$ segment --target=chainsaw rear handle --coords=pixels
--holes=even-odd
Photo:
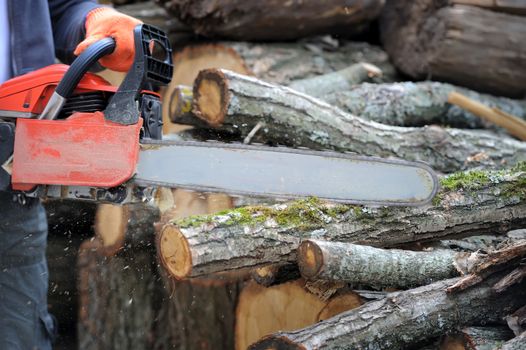
[[[86,72],[101,58],[113,52],[116,46],[115,39],[108,37],[94,43],[81,53],[73,62],[62,78],[43,111],[37,119],[56,119],[66,100],[72,93]]]
[[[171,80],[173,68],[170,42],[165,33],[156,27],[144,24],[134,27],[135,55],[133,65],[118,90],[109,102],[108,106],[104,112],[106,119],[121,124],[128,125],[137,123],[140,114],[137,105],[137,99],[143,87],[144,83],[149,82],[162,85],[168,84]],[[115,40],[110,37],[98,41],[89,46],[86,50],[75,59],[63,77],[38,119],[56,119],[67,99],[72,93],[84,75],[100,58],[113,52],[116,46]]]

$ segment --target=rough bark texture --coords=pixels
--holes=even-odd
[[[166,225],[162,231],[159,250],[163,264],[172,275],[179,278],[241,268],[256,267],[267,264],[294,261],[297,247],[303,239],[316,239],[362,243],[375,246],[391,246],[404,243],[434,239],[455,235],[490,232],[495,233],[505,233],[511,228],[526,224],[526,199],[524,181],[526,175],[525,171],[495,172],[476,171],[454,174],[442,181],[442,187],[432,206],[409,208],[374,208],[325,204],[313,199],[272,206],[260,206],[235,209],[219,215],[192,217]]]
[[[384,9],[380,23],[383,44],[396,66],[403,72],[414,78],[421,79],[431,77],[435,80],[442,80],[479,90],[510,96],[523,97],[526,91],[523,83],[526,78],[525,65],[526,22],[523,17],[491,11],[477,7],[461,5],[449,6],[446,0],[405,1],[388,0]]]
[[[508,341],[500,347],[495,348],[501,350],[522,350],[525,348],[526,340],[526,331],[521,334],[513,339]]]
[[[211,56],[216,56],[218,52],[222,52],[223,62],[235,62],[242,63],[246,70],[259,79],[269,82],[286,85],[296,80],[306,79],[344,69],[354,64],[365,62],[372,64],[380,68],[383,76],[374,78],[374,82],[383,82],[392,81],[396,76],[396,72],[387,55],[380,47],[363,42],[357,42],[319,38],[295,43],[260,43],[238,42],[221,42],[217,44],[206,44],[193,46],[185,48],[177,58],[176,67],[187,60],[192,59],[186,68],[195,71],[191,63],[209,61]],[[200,70],[211,67],[199,67],[193,76],[194,78]],[[189,82],[177,81],[178,84],[192,84],[193,80]],[[223,66],[211,66],[225,69],[236,70]]]
[[[229,282],[211,279],[197,279],[175,282],[164,279],[165,284],[168,288],[166,296],[158,315],[158,319],[153,349],[203,350],[226,349],[234,349],[234,337],[235,311],[242,282],[233,281]]]
[[[450,4],[460,4],[476,6],[494,11],[504,12],[514,14],[522,15],[526,15],[526,3],[521,0],[450,0]]]
[[[427,284],[440,280],[458,276],[461,272],[456,269],[456,261],[465,259],[469,254],[444,249],[432,251],[414,252],[414,251],[394,249],[388,250],[339,242],[327,242],[319,240],[306,240],[298,247],[298,264],[303,276],[310,279],[319,279],[349,282],[353,285],[364,285],[372,286],[377,289],[388,288],[408,288]]]
[[[440,350],[492,350],[513,337],[513,333],[506,327],[502,326],[500,327],[467,327],[462,329],[454,334],[446,336],[441,343]]]
[[[78,325],[78,349],[143,349],[152,348],[152,340],[150,336],[153,329],[155,316],[154,301],[156,289],[155,267],[152,257],[152,253],[148,251],[127,251],[123,254],[115,257],[107,258],[97,250],[101,246],[97,240],[87,241],[82,245],[78,258],[80,307]]]
[[[179,46],[187,42],[195,37],[192,28],[184,24],[180,21],[171,17],[163,7],[154,5],[151,1],[144,1],[117,7],[118,11],[141,20],[145,23],[156,26],[164,31],[168,36],[172,45]]]
[[[484,128],[491,127],[490,123],[485,122],[471,113],[464,110],[447,102],[448,94],[453,91],[457,91],[490,107],[495,107],[513,115],[526,119],[526,101],[493,96],[479,93],[471,90],[445,83],[433,82],[401,82],[399,83],[373,84],[364,83],[343,91],[321,97],[322,99],[352,114],[388,125],[409,126],[419,126],[433,124],[438,124],[461,128]]]
[[[96,236],[102,243],[106,255],[111,256],[127,246],[140,247],[154,247],[155,237],[154,223],[160,220],[160,212],[156,206],[139,203],[125,205],[101,204],[98,206],[95,220],[95,232]]]
[[[420,128],[398,127],[388,126],[365,120],[342,111],[320,100],[297,92],[288,88],[271,84],[246,76],[223,70],[205,70],[200,73],[194,84],[194,114],[221,130],[245,137],[260,121],[266,125],[253,137],[253,141],[278,143],[293,146],[301,146],[313,149],[333,149],[339,151],[349,151],[361,154],[424,161],[439,171],[450,172],[471,166],[513,163],[526,158],[526,143],[487,132],[440,128],[435,126]]]
[[[302,92],[315,97],[319,97],[341,91],[350,89],[355,85],[363,82],[375,77],[381,76],[382,72],[378,67],[367,63],[357,63],[344,69],[318,76],[294,81],[287,86],[297,91]]]
[[[498,322],[502,316],[515,308],[526,295],[525,285],[515,287],[504,295],[496,295],[491,288],[491,283],[486,283],[476,288],[470,289],[458,295],[448,295],[444,290],[457,280],[453,279],[438,282],[411,290],[392,293],[382,300],[368,303],[360,307],[309,327],[292,332],[282,332],[271,335],[251,346],[251,350],[268,349],[331,349],[354,348],[381,349],[401,349],[447,332],[464,325],[486,322]]]
[[[192,26],[196,33],[210,37],[224,37],[239,40],[289,40],[311,35],[326,34],[350,35],[359,32],[372,20],[379,14],[384,4],[384,0],[334,0],[321,2],[313,0],[305,1],[292,0],[284,3],[279,0],[272,0],[261,2],[246,1],[208,0],[161,0],[173,15]]]

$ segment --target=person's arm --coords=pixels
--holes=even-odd
[[[69,64],[74,60],[75,56],[73,53],[78,44],[84,40],[86,32],[85,25],[85,19],[89,12],[97,8],[103,7],[94,0],[49,0],[48,2],[52,23],[56,57],[63,62]]]
[[[141,21],[121,13],[111,8],[101,6],[93,1],[69,0],[54,0],[49,2],[52,19],[56,53],[58,58],[67,63],[73,60],[72,53],[77,56],[93,43],[107,37],[112,37],[116,43],[116,47],[113,53],[100,59],[98,63],[107,68],[119,71],[127,71],[133,62],[135,51],[133,30]]]

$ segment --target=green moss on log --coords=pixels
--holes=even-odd
[[[293,227],[300,231],[305,231],[320,228],[327,224],[344,218],[349,221],[353,220],[362,222],[389,215],[391,208],[387,207],[372,207],[326,203],[314,197],[281,204],[270,206],[250,206],[222,211],[215,214],[193,216],[173,221],[174,224],[181,228],[199,227],[203,225],[211,224],[221,227],[239,225],[251,227],[271,222],[283,227]],[[439,206],[448,193],[456,192],[473,193],[490,185],[506,182],[498,195],[506,198],[517,197],[521,200],[526,199],[526,161],[506,170],[492,171],[485,171],[475,170],[455,173],[440,179],[441,189],[433,200],[433,205]]]

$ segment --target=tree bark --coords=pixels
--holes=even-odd
[[[442,181],[442,186],[432,206],[403,208],[373,208],[320,203],[316,198],[272,206],[260,206],[241,208],[217,215],[194,217],[173,222],[162,229],[159,241],[159,253],[164,267],[176,278],[182,278],[241,268],[252,268],[274,263],[293,262],[296,258],[296,249],[303,239],[315,238],[324,240],[350,242],[387,247],[406,243],[474,233],[480,234],[485,232],[502,233],[526,223],[526,200],[524,185],[525,172],[512,170],[505,172],[470,172],[454,174]]]
[[[419,126],[437,124],[460,128],[488,128],[493,126],[482,120],[471,113],[448,103],[448,94],[453,91],[457,91],[490,107],[498,108],[510,114],[526,119],[526,100],[515,100],[478,93],[474,91],[445,83],[433,82],[402,82],[398,83],[374,84],[364,83],[346,90],[323,96],[322,99],[354,115],[388,125],[407,126]]]
[[[318,279],[342,281],[356,285],[364,285],[372,286],[376,289],[391,288],[400,288],[404,289],[427,284],[440,280],[458,276],[462,271],[457,266],[463,266],[470,253],[462,253],[444,249],[419,252],[395,249],[388,250],[340,242],[327,242],[319,240],[307,240],[302,242],[298,249],[298,264],[303,277],[310,279]]]
[[[87,240],[82,244],[78,257],[79,279],[79,296],[78,345],[79,349],[116,349],[143,349],[152,348],[152,340],[150,336],[153,330],[155,319],[155,298],[159,290],[156,281],[155,264],[152,251],[128,250],[119,256],[107,258],[97,250],[103,247],[98,240]]]
[[[513,333],[506,327],[466,327],[451,335],[447,335],[441,343],[440,350],[480,350],[493,349],[499,345],[513,337]]]
[[[322,101],[281,86],[274,85],[249,77],[240,75],[229,71],[210,69],[200,73],[194,84],[194,93],[193,110],[195,115],[220,130],[245,137],[260,121],[266,125],[252,139],[258,142],[269,142],[313,149],[330,149],[384,157],[395,157],[409,160],[424,161],[437,170],[444,172],[450,172],[465,168],[469,165],[494,166],[503,162],[512,164],[526,158],[526,143],[487,132],[440,128],[435,126],[422,128],[394,127],[371,122],[339,110]]]
[[[382,75],[380,68],[368,63],[362,63],[364,62],[354,64],[344,69],[318,76],[294,81],[287,86],[297,91],[316,97],[320,97],[340,91],[351,89],[354,85],[359,84],[372,78],[377,77]]]
[[[517,286],[503,295],[496,295],[491,287],[493,280],[457,295],[446,294],[445,289],[458,279],[450,279],[406,291],[391,293],[384,299],[366,304],[360,307],[309,327],[291,332],[280,332],[264,338],[249,348],[253,350],[266,349],[331,349],[354,348],[389,349],[403,349],[430,338],[439,336],[458,327],[483,322],[497,322],[508,312],[518,306],[526,295],[525,285]]]
[[[385,2],[380,0],[350,1],[335,0],[322,2],[312,1],[292,1],[285,3],[276,0],[263,2],[194,0],[161,0],[173,16],[192,26],[196,33],[209,37],[223,37],[239,40],[265,41],[272,40],[290,40],[312,35],[329,34],[345,35],[356,34],[363,30],[369,22],[378,16]]]
[[[450,3],[453,4],[459,4],[477,6],[483,8],[489,9],[493,11],[503,12],[520,15],[526,15],[526,5],[523,1],[519,0],[451,0]]]
[[[524,345],[526,342],[526,331],[524,332],[518,336],[508,341],[501,346],[502,347],[498,347],[495,349],[502,350],[519,350],[524,349]]]
[[[458,5],[449,6],[449,2],[442,0],[431,0],[404,2],[391,0],[386,3],[380,22],[382,41],[394,64],[403,72],[416,79],[423,79],[431,76],[435,80],[440,80],[495,94],[519,97],[523,97],[526,91],[523,82],[526,78],[526,73],[523,68],[526,63],[525,52],[526,25],[524,17],[496,12],[472,6]]]

